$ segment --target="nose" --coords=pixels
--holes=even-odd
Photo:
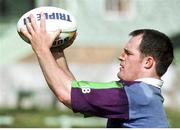
[[[125,53],[123,51],[118,58],[120,61],[124,61],[125,59]]]

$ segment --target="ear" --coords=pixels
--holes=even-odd
[[[149,69],[153,66],[155,61],[153,57],[149,56],[148,56],[144,58],[143,62],[144,68]]]

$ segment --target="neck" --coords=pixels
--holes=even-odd
[[[155,70],[151,68],[152,69],[146,69],[141,72],[143,73],[139,73],[139,76],[138,74],[137,79],[142,78],[150,78],[161,79],[161,77],[157,75],[156,71]]]

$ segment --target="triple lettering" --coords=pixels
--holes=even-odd
[[[46,20],[50,19],[54,20],[52,19],[57,20],[62,20],[70,22],[72,22],[70,16],[70,15],[62,13],[54,13],[54,12],[50,14],[48,13],[44,13],[45,15]],[[28,24],[27,23],[27,22],[31,22],[31,21],[29,17],[23,19],[24,25]],[[40,14],[36,14],[35,18],[36,18],[38,22],[41,18],[41,14],[39,13]]]

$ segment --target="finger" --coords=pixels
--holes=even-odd
[[[46,27],[45,16],[43,12],[41,12],[41,17],[40,24],[40,28],[44,33],[46,31]]]
[[[54,40],[59,37],[62,31],[59,29],[60,30],[56,30],[53,35],[54,36],[53,39]]]
[[[22,28],[20,29],[20,33],[21,33],[30,40],[31,38],[31,36],[28,31]]]
[[[32,14],[30,15],[31,23],[32,27],[35,32],[37,29],[38,29],[36,21],[33,15]]]
[[[31,23],[28,23],[26,24],[27,30],[30,34],[33,34],[34,33],[34,29],[32,27]]]

